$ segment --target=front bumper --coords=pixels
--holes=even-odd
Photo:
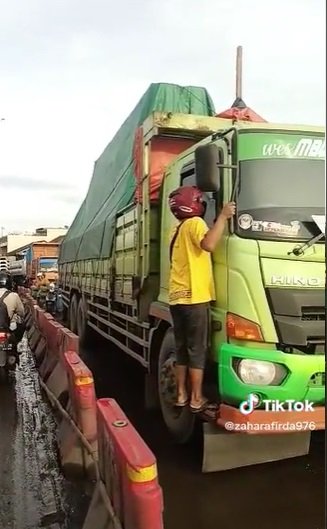
[[[269,349],[244,347],[232,344],[224,343],[216,353],[219,384],[219,393],[223,403],[236,407],[252,393],[260,395],[261,399],[284,401],[291,399],[298,401],[308,400],[317,405],[325,405],[325,385],[316,386],[312,385],[312,378],[318,373],[325,373],[325,355],[312,355],[288,354],[281,351]],[[277,386],[253,385],[243,383],[234,370],[233,363],[233,358],[263,360],[278,363],[286,367],[288,374],[282,383]],[[262,410],[257,410],[253,413],[260,413]],[[268,412],[263,411],[266,418]],[[282,415],[288,415],[284,411]],[[300,413],[296,412],[297,418]]]

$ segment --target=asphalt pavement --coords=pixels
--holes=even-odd
[[[103,340],[99,340],[87,351],[82,352],[83,358],[94,372],[98,397],[114,397],[157,456],[160,483],[163,489],[165,504],[165,529],[253,529],[256,525],[262,529],[323,529],[325,485],[324,474],[324,432],[313,433],[310,454],[304,457],[224,472],[208,474],[201,474],[201,436],[195,437],[193,442],[185,446],[174,445],[158,412],[145,412],[143,404],[143,371],[132,360]],[[42,396],[31,352],[24,340],[20,366],[8,381],[0,385],[0,529],[81,529],[89,499],[84,492],[84,484],[69,484],[61,474],[58,459],[56,440],[57,426],[51,409]]]

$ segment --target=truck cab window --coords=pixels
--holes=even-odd
[[[215,197],[213,192],[209,192],[204,193],[205,200],[207,204],[206,212],[204,218],[205,221],[209,227],[212,227],[216,218],[217,214],[217,206]],[[181,186],[196,186],[195,175],[194,171],[190,174],[186,173],[184,177],[182,169],[182,179]]]

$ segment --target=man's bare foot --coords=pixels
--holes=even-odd
[[[193,400],[191,400],[190,407],[191,411],[195,413],[196,413],[200,412],[204,410],[208,404],[208,400],[206,398],[202,397],[201,399]]]
[[[175,404],[175,406],[179,407],[183,407],[187,405],[188,405],[189,401],[188,397],[186,393],[182,393],[178,395],[177,400]]]

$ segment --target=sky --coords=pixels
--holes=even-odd
[[[260,0],[102,0],[0,0],[0,188],[1,192],[0,225],[3,232],[28,231],[38,227],[70,225],[87,191],[92,174],[94,163],[152,81],[207,87],[218,112],[230,107],[235,97],[235,55],[237,45],[243,45],[243,100],[268,121],[321,125],[325,124],[325,0],[275,0],[271,2]]]

